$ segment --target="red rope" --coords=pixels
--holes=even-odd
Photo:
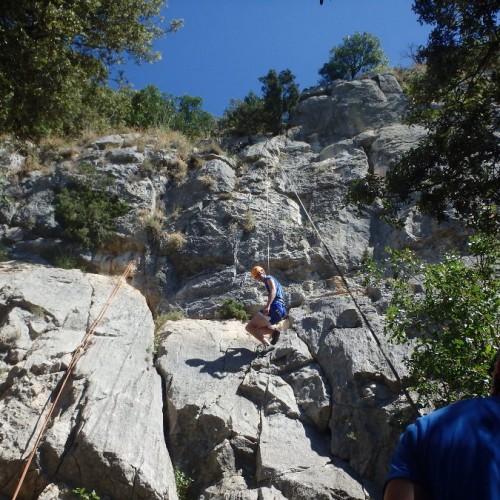
[[[15,491],[12,500],[16,500],[34,456],[50,419],[73,369],[87,347],[97,326],[102,319],[107,310],[116,297],[121,286],[132,270],[134,266],[134,262],[130,261],[114,288],[103,308],[86,333],[82,341],[73,352],[71,361],[67,368],[58,392],[54,400],[50,406],[49,410],[44,419],[43,424],[39,431],[33,448],[28,457]]]

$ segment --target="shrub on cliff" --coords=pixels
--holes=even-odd
[[[362,33],[357,33],[343,38],[343,43],[331,49],[329,61],[323,65],[319,72],[321,79],[320,84],[326,84],[336,79],[344,79],[351,80],[361,73],[369,71],[377,71],[383,68],[387,68],[388,60],[383,51],[380,45],[380,40],[375,35],[366,32]]]
[[[386,329],[394,343],[411,345],[412,351],[406,362],[409,370],[407,382],[411,391],[417,393],[421,406],[432,405],[439,407],[449,404],[459,399],[489,395],[489,370],[493,356],[500,346],[500,244],[497,238],[478,234],[469,241],[469,259],[465,260],[455,253],[447,255],[443,262],[435,264],[423,264],[410,249],[391,252],[386,270],[391,276],[386,283],[391,286],[393,294],[386,315]],[[373,280],[378,274],[377,269],[369,268],[370,275]]]
[[[68,183],[56,196],[55,212],[56,218],[63,228],[63,234],[67,239],[79,242],[86,248],[100,248],[113,237],[117,218],[126,214],[130,209],[129,205],[121,201],[112,191],[110,182],[106,175],[91,169],[87,175],[75,176],[71,177]]]
[[[249,319],[249,315],[244,309],[244,305],[238,301],[234,299],[224,299],[218,310],[218,316],[222,319],[239,319],[245,321]]]
[[[220,123],[220,127],[227,133],[241,136],[262,133],[280,134],[285,130],[289,119],[295,110],[299,100],[299,88],[295,81],[295,77],[289,69],[282,71],[278,74],[275,70],[271,69],[265,76],[258,78],[262,85],[262,99],[251,91],[242,101],[232,100]]]

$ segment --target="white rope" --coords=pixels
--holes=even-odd
[[[380,340],[371,325],[367,317],[358,303],[344,275],[336,262],[335,258],[323,239],[320,232],[314,223],[308,211],[304,205],[295,188],[295,184],[292,180],[290,175],[290,189],[295,195],[300,206],[306,215],[312,227],[328,254],[334,267],[341,279],[343,284],[347,291],[355,307],[359,313],[366,327],[371,334],[375,342],[391,371],[400,385],[402,393],[406,398],[412,409],[415,411],[416,415],[421,416],[420,412],[408,391],[405,387],[403,382],[399,374],[383,348]]]
[[[266,214],[267,236],[267,274],[270,274],[270,234],[269,211],[269,166],[267,163],[266,168]]]

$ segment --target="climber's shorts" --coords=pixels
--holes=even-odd
[[[260,312],[261,315],[268,320],[271,325],[275,325],[287,317],[287,310],[284,304],[280,301],[275,301],[271,304],[269,312],[269,317],[264,315],[262,309]]]

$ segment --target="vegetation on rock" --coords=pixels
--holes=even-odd
[[[497,21],[499,11],[498,2],[470,2],[463,0],[444,2],[416,0],[413,7],[421,22],[433,25],[428,45],[420,48],[416,53],[417,62],[425,64],[425,71],[416,74],[408,87],[410,97],[408,123],[424,125],[430,132],[419,144],[404,155],[383,179],[372,174],[353,183],[349,200],[353,202],[372,203],[377,197],[383,200],[387,218],[397,218],[401,207],[416,200],[418,209],[439,219],[445,219],[451,210],[469,224],[491,233],[500,231],[500,172],[498,166],[500,159],[499,120],[500,86],[500,47],[499,43],[500,31]]]
[[[220,306],[218,310],[218,316],[222,319],[239,319],[245,321],[249,319],[249,315],[245,310],[243,304],[238,301],[234,299],[229,298],[224,300]]]
[[[320,84],[327,84],[336,79],[343,79],[352,80],[362,72],[375,71],[379,71],[383,69],[387,69],[388,59],[385,55],[381,47],[380,40],[375,35],[366,32],[362,33],[357,33],[343,38],[343,43],[331,49],[329,61],[323,65],[319,72],[321,79]]]
[[[102,173],[91,169],[87,175],[71,177],[68,183],[56,196],[55,215],[62,227],[64,236],[69,240],[80,242],[85,248],[100,248],[112,238],[115,229],[116,219],[126,214],[131,208],[113,193],[109,177]]]
[[[497,238],[481,235],[470,238],[468,261],[455,253],[448,254],[442,262],[434,264],[423,264],[411,250],[392,251],[387,262],[391,276],[389,280],[392,296],[386,315],[386,328],[393,341],[400,344],[407,344],[412,350],[406,361],[409,371],[408,383],[409,389],[417,393],[419,405],[441,407],[463,398],[489,395],[489,371],[493,356],[500,347],[500,243]],[[381,273],[382,268],[370,266],[371,278]]]
[[[259,98],[255,93],[251,92],[241,101],[237,100],[231,101],[230,106],[225,112],[220,124],[221,129],[226,133],[233,134],[238,136],[253,135],[260,133],[266,133],[279,134],[285,130],[287,122],[297,106],[299,99],[299,88],[295,81],[295,77],[289,69],[284,70],[279,73],[272,69],[265,76],[258,78],[262,85],[263,98]]]

